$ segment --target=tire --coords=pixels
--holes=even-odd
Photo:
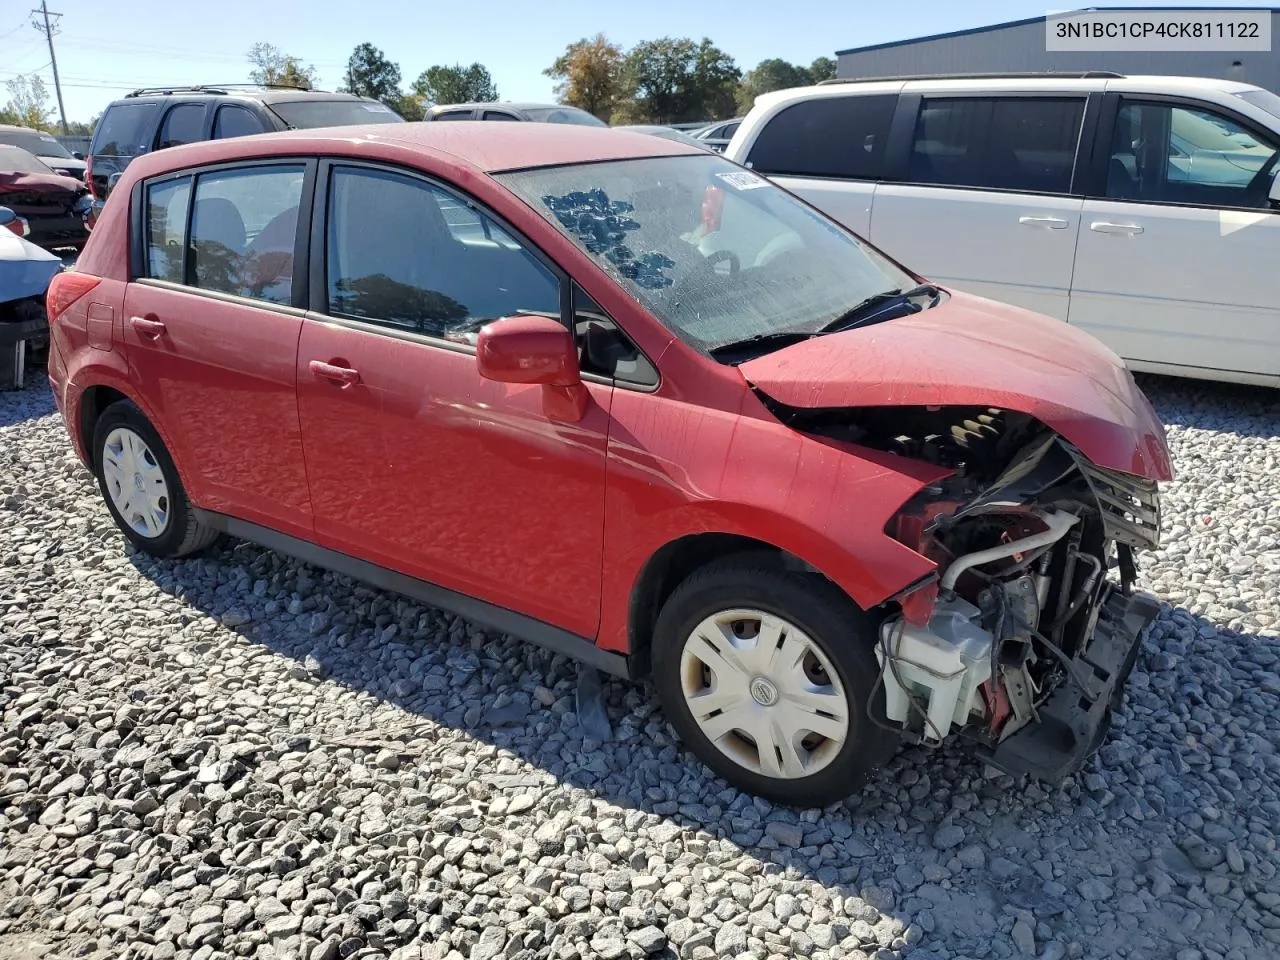
[[[176,558],[204,549],[218,539],[221,533],[199,522],[193,510],[171,457],[158,433],[136,405],[125,399],[109,405],[96,422],[92,442],[94,470],[105,503],[121,532],[140,551],[159,558]],[[118,489],[123,467],[132,465],[138,468],[129,474],[136,483],[136,491],[146,496],[147,502],[135,507],[127,498],[130,492],[126,486],[123,495]],[[130,515],[127,519],[121,508],[127,509]],[[121,441],[129,444],[127,451]]]
[[[653,679],[666,716],[692,751],[715,772],[738,789],[788,806],[823,807],[848,797],[862,785],[868,775],[891,758],[901,741],[892,731],[877,726],[867,718],[867,702],[875,693],[874,713],[884,717],[883,694],[877,683],[879,668],[874,652],[877,624],[831,583],[815,575],[788,572],[766,558],[728,558],[697,570],[678,586],[659,613],[653,641]],[[759,739],[736,722],[740,720],[770,739],[774,749],[761,751]],[[734,618],[745,612],[761,615],[752,640],[750,620]],[[763,648],[757,644],[761,636],[778,641]],[[825,735],[838,732],[843,718],[843,739]],[[713,641],[709,647],[696,638],[699,633]],[[808,723],[824,728],[815,734]]]

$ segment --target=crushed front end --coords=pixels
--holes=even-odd
[[[925,407],[822,411],[785,411],[794,427],[936,463],[953,471],[949,477],[923,491],[891,521],[888,534],[937,563],[937,574],[896,596],[881,627],[878,646],[885,720],[910,741],[933,746],[955,736],[968,738],[992,765],[1014,775],[1029,774],[1054,784],[1080,770],[1103,740],[1138,652],[1140,634],[1159,611],[1154,599],[1133,593],[1136,551],[1158,547],[1160,515],[1156,481],[1097,467],[1075,446],[1027,415],[985,408]]]

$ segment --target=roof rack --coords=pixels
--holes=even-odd
[[[1057,71],[923,74],[848,78],[835,78],[819,81],[819,85],[875,82],[886,81],[992,79],[1123,79],[1125,75],[1109,71],[1091,70],[1089,71]]]
[[[292,84],[274,83],[225,83],[221,84],[175,85],[156,87],[139,88],[126,94],[126,98],[147,95],[165,95],[182,92],[189,92],[213,94],[226,94],[233,89],[246,89],[301,90],[307,92],[324,92],[309,88],[304,88]]]

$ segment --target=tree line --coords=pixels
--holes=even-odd
[[[610,123],[672,123],[727,119],[748,110],[757,96],[776,90],[815,83],[835,76],[835,60],[821,56],[807,66],[775,58],[766,59],[744,73],[732,57],[709,41],[667,37],[638,43],[628,51],[601,34],[571,43],[543,73],[555,81],[556,100],[585,110]],[[404,90],[402,69],[373,44],[361,43],[352,51],[343,79],[342,90],[379,100],[409,120],[421,119],[427,109],[438,104],[497,101],[500,95],[487,68],[481,63],[430,66]],[[250,50],[251,80],[311,88],[317,83],[314,69],[268,44],[257,44]]]
[[[744,73],[730,56],[705,37],[700,40],[667,37],[641,42],[628,50],[599,34],[570,43],[543,73],[556,82],[555,95],[559,102],[581,108],[611,123],[676,123],[726,119],[747,111],[757,96],[771,91],[815,83],[835,76],[835,60],[820,56],[807,66],[770,57]],[[420,120],[431,105],[499,100],[499,91],[484,64],[437,64],[424,69],[405,89],[401,67],[370,42],[355,46],[343,75],[341,90],[379,100],[408,120]],[[250,83],[313,89],[320,85],[315,67],[269,43],[255,43],[247,52]],[[7,81],[8,101],[0,110],[0,122],[52,131],[54,114],[45,82],[36,74]],[[96,119],[69,124],[71,134],[91,135]]]

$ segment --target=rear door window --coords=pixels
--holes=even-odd
[[[203,104],[187,103],[173,106],[166,113],[157,138],[157,150],[197,142],[204,140],[204,124],[205,108]]]
[[[473,111],[469,110],[459,110],[455,111],[447,111],[439,114],[434,118],[438,121],[460,121],[472,119],[473,115]]]
[[[490,121],[516,121],[519,119],[512,114],[502,111],[485,110],[483,114],[483,119]]]
[[[121,103],[110,106],[106,111],[98,126],[91,151],[94,155],[132,158],[145,151],[149,145],[151,126],[159,109],[159,103],[153,102]]]
[[[190,262],[187,282],[196,287],[279,304],[290,304],[299,207],[306,171],[302,164],[286,164],[216,172],[201,175],[197,180],[191,221]]]
[[[746,165],[768,175],[801,176],[856,179],[876,179],[880,176],[886,140],[897,100],[896,94],[865,96],[823,97],[801,101],[782,110],[767,122],[751,148]]]
[[[146,232],[147,276],[176,283],[183,283],[183,239],[185,234],[190,197],[191,177],[183,177],[148,185],[147,192],[145,226]]]
[[[1084,98],[1011,97],[1007,98],[926,98],[922,102],[914,131],[907,180],[917,183],[1045,193],[1066,193],[1070,191],[1085,104]]]
[[[231,105],[226,105],[219,108],[215,117],[213,132],[213,139],[222,139],[264,133],[265,128],[261,120],[251,111],[243,107]]]

